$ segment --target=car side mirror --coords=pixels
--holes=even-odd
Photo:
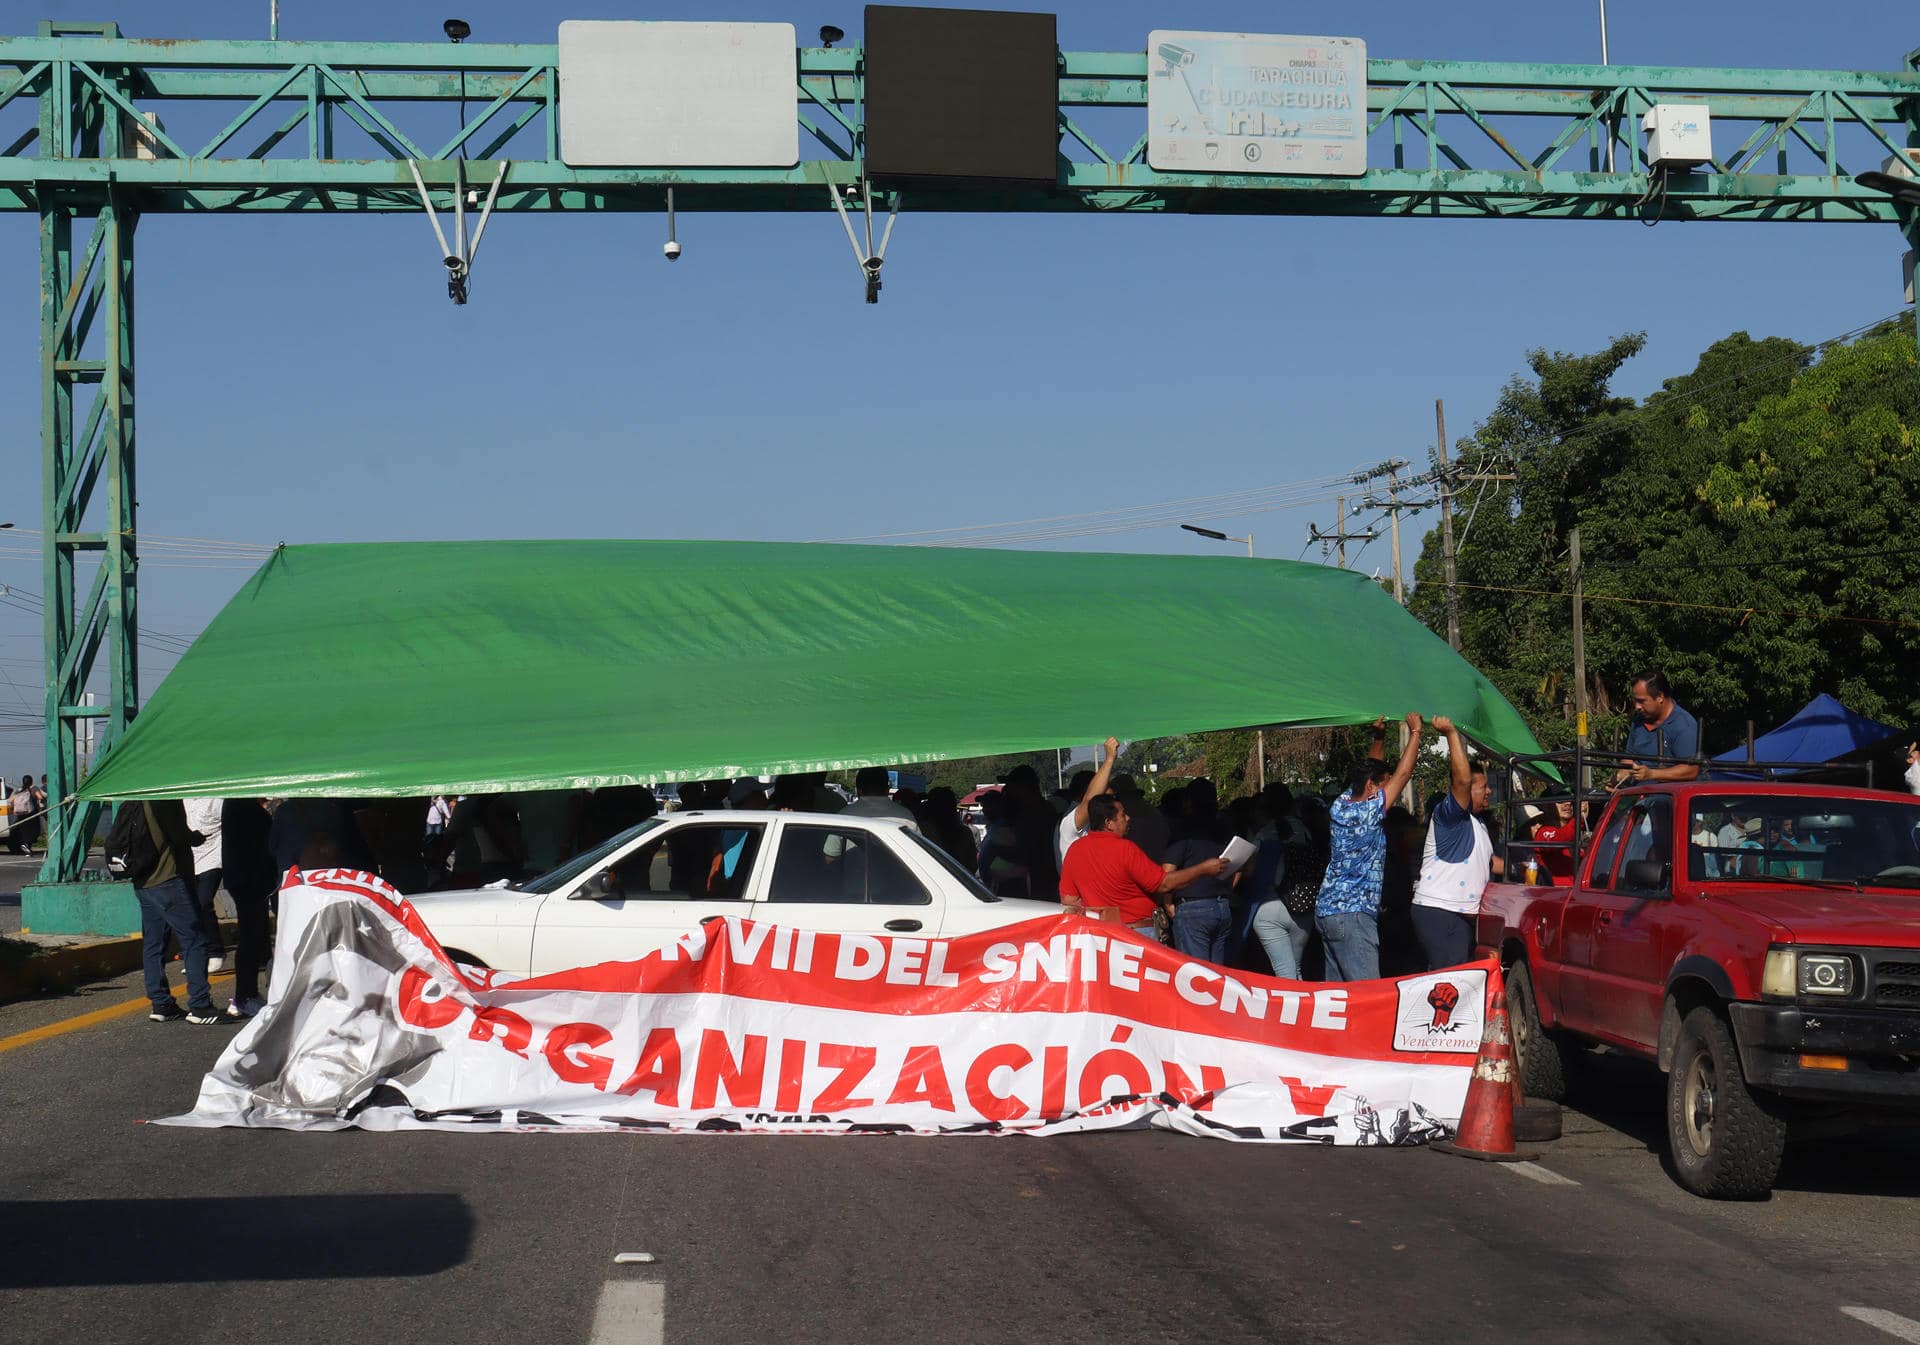
[[[581,899],[618,899],[623,895],[617,873],[611,869],[606,869],[594,875],[585,882],[575,895]]]
[[[1663,891],[1668,887],[1670,878],[1670,866],[1665,862],[1653,859],[1630,860],[1625,864],[1622,876],[1624,886],[1641,891],[1659,890]]]

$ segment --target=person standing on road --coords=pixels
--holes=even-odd
[[[1920,744],[1910,744],[1906,756],[1907,765],[1904,774],[1904,779],[1909,791],[1916,795],[1920,795]]]
[[[1111,794],[1099,794],[1087,804],[1091,830],[1070,849],[1059,880],[1060,898],[1067,907],[1098,919],[1124,922],[1148,939],[1158,942],[1154,926],[1155,908],[1164,907],[1172,914],[1171,902],[1161,900],[1201,878],[1215,876],[1224,870],[1227,861],[1218,856],[1188,868],[1172,871],[1154,863],[1126,837],[1129,821],[1123,802]]]
[[[216,898],[222,884],[223,864],[221,832],[223,800],[216,798],[196,798],[185,801],[184,810],[188,827],[204,838],[194,849],[194,876],[192,881],[194,902],[207,942],[209,972],[218,972],[226,966],[224,937],[216,908]]]
[[[1172,944],[1182,954],[1225,966],[1233,920],[1231,893],[1241,874],[1229,879],[1205,870],[1217,859],[1224,866],[1220,845],[1205,834],[1190,831],[1167,847],[1161,869],[1170,874],[1186,870],[1203,871],[1172,899]]]
[[[1412,920],[1429,972],[1459,965],[1471,958],[1475,919],[1491,873],[1501,871],[1501,861],[1494,855],[1492,841],[1481,817],[1490,802],[1490,788],[1484,764],[1472,762],[1457,727],[1442,715],[1433,720],[1434,729],[1446,736],[1449,749],[1450,787],[1432,813],[1412,902]]]
[[[237,929],[234,950],[235,985],[226,1013],[233,1018],[249,1018],[265,1006],[260,991],[260,974],[269,961],[268,908],[279,878],[270,847],[272,816],[261,799],[226,799],[221,807],[220,830],[224,882],[235,908]]]
[[[1063,864],[1070,847],[1090,830],[1088,803],[1096,796],[1107,793],[1119,749],[1119,740],[1111,735],[1104,743],[1104,758],[1095,772],[1077,772],[1068,793],[1074,802],[1061,818],[1055,834],[1055,858],[1057,864]]]
[[[919,829],[918,821],[911,810],[890,797],[888,773],[885,767],[869,766],[859,770],[855,777],[856,799],[842,810],[846,815],[877,817],[900,818],[912,824],[915,830]]]
[[[1674,699],[1663,671],[1650,670],[1635,677],[1631,687],[1635,716],[1624,746],[1625,760],[1613,781],[1616,787],[1630,780],[1636,782],[1683,782],[1698,779],[1699,731],[1696,719]]]
[[[1386,855],[1385,812],[1390,799],[1397,796],[1411,778],[1421,740],[1422,718],[1416,711],[1405,715],[1410,732],[1399,762],[1389,775],[1384,760],[1385,724],[1377,720],[1368,757],[1350,771],[1347,791],[1330,806],[1331,854],[1315,907],[1315,924],[1322,937],[1326,980],[1375,980],[1379,974],[1378,920]]]
[[[140,878],[134,892],[142,915],[142,951],[145,988],[151,1002],[150,1020],[156,1022],[186,1021],[198,1025],[217,1024],[227,1020],[212,1004],[207,967],[207,944],[192,896],[194,846],[202,839],[188,827],[183,806],[177,799],[147,803],[121,803],[121,807],[141,807],[145,824],[157,856],[151,871]],[[179,942],[189,998],[184,1012],[175,999],[164,974],[168,933]]]
[[[1157,863],[1162,862],[1170,837],[1170,826],[1161,811],[1143,794],[1134,776],[1123,773],[1112,777],[1110,789],[1125,805],[1130,820],[1128,837]]]
[[[29,854],[40,833],[41,821],[36,804],[36,794],[33,777],[23,775],[21,785],[8,796],[10,823],[8,834],[9,852],[15,854]]]

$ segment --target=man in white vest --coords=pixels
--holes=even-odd
[[[1490,875],[1502,870],[1481,815],[1490,803],[1490,788],[1484,765],[1473,761],[1456,726],[1441,715],[1432,721],[1434,728],[1445,735],[1449,749],[1450,789],[1433,811],[1413,900],[1412,919],[1429,971],[1456,966],[1472,958],[1475,918]]]

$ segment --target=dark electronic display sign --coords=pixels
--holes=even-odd
[[[866,137],[868,171],[873,178],[1055,182],[1058,175],[1058,80],[1056,15],[1048,14],[870,5],[865,9]]]

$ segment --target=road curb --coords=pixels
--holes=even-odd
[[[0,966],[0,1005],[42,994],[68,993],[80,985],[121,975],[141,967],[141,939],[136,936],[38,952],[18,963]]]

